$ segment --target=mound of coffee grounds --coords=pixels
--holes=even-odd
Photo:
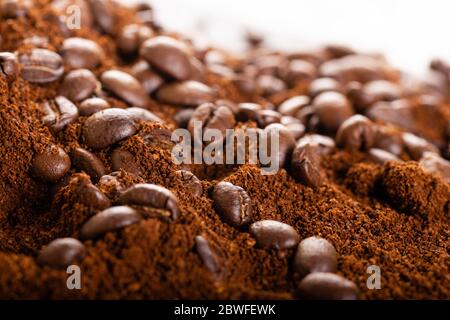
[[[248,36],[249,47],[245,54],[235,55],[216,48],[198,48],[185,36],[169,32],[155,22],[152,8],[146,4],[129,7],[107,0],[0,0],[0,251],[0,299],[252,299],[450,299],[448,246],[450,198],[449,172],[450,142],[450,66],[439,59],[430,64],[430,79],[416,79],[390,66],[383,57],[360,52],[333,44],[310,51],[281,52],[264,47],[263,39]],[[262,175],[259,164],[174,164],[171,135],[176,128],[191,128],[196,119],[204,121],[209,129],[279,130],[281,147],[276,155],[285,166],[272,175]],[[68,288],[66,266],[77,265],[81,273],[81,288]],[[80,27],[71,28],[66,10],[69,5],[77,5],[82,11]],[[379,266],[381,288],[368,287],[368,266]]]

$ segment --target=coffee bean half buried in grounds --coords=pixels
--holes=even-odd
[[[54,147],[49,148],[43,153],[35,154],[32,165],[32,172],[34,176],[47,182],[55,182],[62,178],[69,170],[71,165],[70,157],[66,154],[64,150],[58,147],[54,146]]]
[[[44,124],[49,127],[54,133],[58,132],[62,130],[68,125],[76,121],[78,117],[78,110],[76,106],[69,100],[62,96],[58,96],[53,100],[47,101],[42,104],[42,109],[45,115],[41,119]]]
[[[187,80],[189,81],[178,82],[167,84],[162,86],[156,93],[156,97],[160,102],[168,104],[187,106],[192,107],[196,107],[201,104],[208,102],[212,102],[215,98],[215,94],[213,90],[205,84],[191,80]]]
[[[91,177],[95,181],[99,179],[104,175],[107,174],[106,169],[100,159],[98,158],[92,153],[82,148],[77,148],[72,151],[72,162],[74,166],[78,169],[83,171]]]
[[[71,69],[81,69],[79,68],[91,69],[95,68],[101,61],[103,59],[104,55],[103,49],[94,41],[87,39],[74,37],[72,38],[65,39],[62,45],[61,52],[64,60],[64,64]]]
[[[81,203],[88,207],[92,210],[102,210],[110,207],[111,205],[110,200],[95,186],[91,182],[88,176],[84,174],[76,174],[70,181],[71,186],[71,190],[73,190],[74,196],[77,202]]]
[[[321,126],[328,132],[335,132],[345,120],[352,116],[353,114],[352,106],[348,100],[343,94],[336,92],[324,92],[319,95],[314,99],[313,104],[314,110],[320,121]]]
[[[95,97],[84,100],[80,105],[79,108],[79,114],[82,116],[89,116],[97,112],[110,108],[110,104],[105,100],[101,98]]]
[[[351,151],[366,150],[370,148],[373,144],[376,133],[376,129],[374,124],[370,120],[364,116],[360,115],[354,115],[343,122],[339,128],[336,135],[336,141],[338,145],[347,149]]]
[[[73,102],[77,102],[83,100],[87,98],[93,94],[97,87],[97,80],[94,74],[90,71],[86,69],[79,69],[68,72],[61,85],[60,90],[60,94],[66,97]]]
[[[175,172],[175,176],[179,177],[182,182],[184,186],[186,191],[192,195],[197,197],[201,196],[203,192],[203,188],[201,182],[192,172],[184,170],[179,170]]]
[[[140,54],[151,66],[172,77],[178,80],[187,80],[191,74],[191,68],[190,57],[187,46],[182,42],[166,36],[160,36],[147,40],[141,45]]]
[[[241,227],[250,223],[253,213],[252,203],[250,197],[244,189],[231,183],[222,181],[215,186],[212,196],[214,202],[214,206],[218,213],[225,222],[235,227]]]
[[[335,148],[336,147],[335,142],[332,138],[322,135],[316,134],[310,134],[303,137],[297,141],[297,145],[296,146],[297,148],[301,148],[309,144],[310,145],[316,148],[316,151],[318,155],[327,155],[331,153]]]
[[[122,109],[115,108],[111,108],[96,113],[90,116],[84,123],[82,133],[85,143],[90,147],[96,149],[104,148],[119,141],[127,138],[135,134],[137,130],[135,123],[128,113],[128,112]]]
[[[136,184],[125,191],[117,200],[119,204],[139,205],[152,207],[158,209],[162,209],[166,210],[170,212],[170,219],[175,220],[179,214],[178,201],[177,197],[169,190],[163,187],[157,185],[149,184]]]
[[[374,162],[382,165],[389,161],[401,161],[398,157],[391,153],[387,151],[380,149],[374,148],[372,148],[368,150],[368,158]]]
[[[142,175],[143,171],[141,167],[137,162],[135,156],[130,152],[121,148],[117,148],[119,149],[114,150],[111,156],[111,163],[113,171],[117,171],[124,170],[139,176]]]
[[[37,262],[42,266],[46,265],[53,268],[65,268],[82,260],[85,254],[85,248],[83,244],[78,240],[73,238],[60,238],[54,240],[51,242],[41,250],[37,258]]]
[[[250,234],[255,238],[257,243],[258,247],[265,248],[270,248],[280,250],[284,249],[288,249],[294,247],[299,243],[300,237],[298,233],[294,228],[287,224],[272,220],[264,220],[253,223],[249,228]]]
[[[131,107],[126,109],[125,109],[129,114],[131,118],[135,120],[136,121],[155,122],[164,123],[164,121],[160,118],[150,111],[142,108],[136,107]]]
[[[17,57],[13,53],[7,52],[0,52],[0,75],[6,78],[9,82],[13,81],[17,78],[19,71],[18,61]]]
[[[218,264],[218,260],[217,257],[211,249],[209,245],[207,240],[202,236],[196,236],[195,239],[196,246],[196,250],[198,253],[203,263],[209,271],[213,273],[213,274],[217,274],[220,272],[220,268]]]
[[[129,74],[118,70],[110,70],[102,73],[100,79],[102,84],[105,88],[113,93],[128,103],[135,106],[144,108],[148,106],[149,100],[147,93],[143,87],[138,80]]]
[[[312,236],[301,241],[297,249],[294,261],[294,270],[300,274],[303,277],[310,273],[317,272],[329,272],[333,273],[337,271],[338,258],[336,250],[330,242],[322,238]]]
[[[140,214],[135,210],[127,206],[115,206],[104,210],[98,213],[92,217],[85,223],[81,229],[80,236],[83,239],[93,239],[98,237],[108,232],[117,230],[125,227],[139,222],[142,218]]]
[[[320,160],[318,151],[318,147],[310,144],[302,145],[297,145],[292,153],[291,166],[291,173],[294,178],[298,181],[310,187],[318,187],[323,184],[324,179],[320,164]]]
[[[59,79],[63,75],[64,71],[63,62],[60,56],[56,53],[46,49],[34,48],[31,52],[19,55],[19,61],[22,65],[22,77],[26,80],[33,83],[48,83]]]
[[[308,275],[301,281],[297,292],[298,296],[304,299],[319,300],[356,300],[357,296],[357,287],[353,282],[333,273],[316,272]]]

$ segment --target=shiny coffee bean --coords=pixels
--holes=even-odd
[[[188,80],[190,81],[177,82],[164,85],[156,92],[156,97],[160,102],[168,104],[187,106],[194,107],[207,102],[212,102],[215,97],[215,92],[208,86],[202,83],[196,81]]]
[[[280,124],[276,123],[275,124],[271,124],[267,126],[264,130],[268,138],[267,145],[270,154],[272,154],[271,145],[272,147],[272,137],[276,139],[278,134],[278,150],[274,150],[275,153],[276,151],[278,164],[280,168],[285,166],[286,162],[290,159],[291,153],[295,145],[295,139],[293,135],[288,128]]]
[[[8,52],[0,52],[0,76],[1,76],[6,78],[8,82],[10,82],[14,81],[17,77],[19,73],[19,65],[18,60],[15,54]]]
[[[131,73],[142,85],[145,91],[149,94],[153,93],[156,90],[164,83],[164,79],[158,74],[153,70],[152,70],[147,62],[142,60],[134,64],[132,68]]]
[[[257,87],[261,91],[262,95],[267,96],[273,95],[282,91],[286,89],[286,85],[282,80],[271,75],[261,75],[256,79],[256,83]]]
[[[196,197],[197,197],[201,196],[203,192],[203,188],[201,182],[192,172],[185,170],[179,170],[175,172],[175,174],[180,180],[183,184],[185,188],[186,191],[190,194]]]
[[[110,108],[110,104],[105,100],[101,98],[95,97],[83,100],[78,109],[81,116],[89,116],[97,112]]]
[[[300,240],[300,237],[298,233],[294,228],[287,224],[272,220],[263,220],[254,223],[250,225],[249,230],[250,234],[256,239],[256,243],[258,247],[265,248],[276,249],[277,250],[288,249],[296,246]]]
[[[194,111],[194,109],[183,109],[179,111],[173,116],[173,119],[177,124],[179,128],[187,128],[188,126],[188,124]]]
[[[317,78],[310,83],[309,90],[309,95],[312,99],[316,97],[320,94],[326,92],[342,92],[343,90],[342,86],[341,85],[337,80],[330,78]]]
[[[296,116],[297,113],[303,108],[309,105],[310,101],[309,97],[305,96],[295,96],[286,100],[281,104],[279,105],[278,110],[281,114],[291,116]]]
[[[299,59],[295,59],[290,61],[286,69],[283,73],[283,79],[292,86],[298,83],[306,81],[310,81],[314,79],[317,75],[317,71],[315,65],[307,61]]]
[[[164,123],[164,121],[152,112],[148,110],[142,108],[136,107],[133,107],[125,109],[129,114],[132,119],[136,121],[155,122]]]
[[[310,273],[317,272],[329,272],[333,273],[337,271],[338,257],[336,250],[328,240],[318,237],[312,236],[301,241],[297,249],[294,261],[294,270],[300,274],[303,277]]]
[[[125,54],[132,54],[136,52],[141,44],[146,40],[152,37],[154,34],[153,30],[147,26],[143,25],[135,24],[130,24],[123,27],[119,33],[116,42],[117,42],[117,46],[120,51]]]
[[[95,42],[91,40],[75,37],[65,39],[60,50],[64,60],[64,63],[68,68],[73,69],[92,69],[99,65],[104,57],[104,53],[102,48]]]
[[[124,191],[118,199],[118,203],[123,204],[135,205],[148,206],[153,208],[162,209],[166,210],[170,212],[170,217],[173,221],[178,217],[179,211],[178,204],[178,200],[176,196],[169,190],[163,187],[157,185],[151,184],[137,184]]]
[[[297,141],[297,143],[296,147],[298,148],[302,148],[306,146],[306,145],[310,145],[315,148],[316,151],[318,155],[327,155],[331,153],[335,148],[336,147],[335,142],[332,138],[325,136],[317,134],[310,134],[303,137]]]
[[[128,103],[135,106],[145,108],[149,103],[149,99],[147,94],[145,90],[136,78],[127,73],[117,70],[110,70],[102,73],[100,79],[103,87],[110,91]]]
[[[48,83],[59,79],[64,74],[64,66],[61,57],[56,53],[46,49],[33,48],[30,53],[26,53],[19,55],[19,61],[22,66],[21,76],[26,80],[33,83]]]
[[[419,162],[421,166],[426,171],[438,175],[444,182],[450,183],[450,162],[441,157],[437,154],[433,152],[424,152]]]
[[[140,176],[143,174],[143,170],[136,160],[136,157],[130,152],[121,148],[117,148],[119,149],[114,150],[111,156],[111,165],[113,171],[118,171],[123,170],[134,174]]]
[[[339,128],[336,135],[336,141],[338,145],[347,149],[351,151],[366,150],[370,148],[373,144],[376,132],[374,131],[376,130],[375,126],[369,119],[364,116],[360,115],[354,115],[343,122]]]
[[[86,69],[78,69],[69,72],[65,77],[61,85],[60,90],[60,94],[66,97],[70,100],[74,102],[78,102],[83,100],[89,97],[93,94],[97,87],[97,80],[94,74],[90,71]]]
[[[259,112],[263,109],[261,105],[254,103],[241,103],[238,105],[238,109],[236,115],[237,120],[241,122],[253,121],[258,122],[259,118]]]
[[[393,154],[397,156],[401,155],[403,151],[403,143],[401,133],[391,128],[384,126],[377,126],[376,132],[373,144],[373,147],[384,150]]]
[[[105,33],[110,34],[114,34],[117,22],[117,17],[115,13],[114,2],[107,0],[91,0],[90,3],[92,12],[94,17],[97,24]]]
[[[69,170],[71,166],[70,158],[63,149],[55,146],[55,147],[48,148],[45,152],[36,154],[34,157],[32,165],[32,172],[34,176],[38,178],[47,182],[55,182],[62,178]]]
[[[75,264],[79,262],[84,258],[85,254],[85,247],[79,240],[72,238],[58,238],[51,242],[40,251],[36,261],[42,266],[48,266],[52,268],[65,269],[70,265]]]
[[[141,57],[145,59],[151,66],[169,76],[179,80],[187,80],[191,75],[192,68],[191,67],[189,50],[183,42],[166,36],[160,36],[147,40],[141,45],[140,52]]]
[[[188,129],[194,136],[194,130],[196,122],[199,122],[199,127],[204,129],[215,129],[220,130],[221,133],[225,135],[226,129],[230,129],[234,127],[235,123],[235,118],[233,113],[228,107],[224,106],[217,106],[211,103],[205,103],[196,108],[191,117],[188,125]]]
[[[77,202],[81,203],[88,207],[92,210],[102,210],[110,207],[111,203],[109,199],[95,186],[91,182],[88,176],[84,175],[78,175],[77,177],[72,179],[70,182],[73,187],[74,192]]]
[[[238,228],[249,224],[252,218],[253,210],[251,199],[245,190],[238,186],[233,185],[232,183],[221,181],[214,188],[212,196],[214,202],[214,206],[218,213],[225,222],[234,227]]]
[[[435,153],[439,155],[440,153],[438,148],[434,145],[430,143],[426,140],[415,135],[411,133],[403,133],[402,137],[403,143],[407,152],[413,160],[419,161],[422,157],[425,152],[431,152]]]
[[[80,170],[83,171],[91,177],[95,181],[107,173],[106,169],[100,159],[90,152],[82,148],[75,148],[72,152],[71,157],[72,155],[72,162],[75,167]]]
[[[320,163],[319,152],[320,148],[312,144],[297,144],[292,154],[291,163],[291,173],[294,178],[301,183],[313,188],[318,187],[322,185],[324,180],[324,176],[321,169]]]
[[[85,122],[82,129],[82,135],[86,144],[90,147],[95,149],[99,149],[107,147],[117,142],[127,138],[135,134],[137,130],[135,123],[128,113],[128,112],[122,109],[115,108],[111,108],[96,113],[90,116]]]
[[[335,132],[344,121],[349,118],[353,115],[352,107],[347,98],[342,94],[335,92],[324,92],[316,97],[313,101],[314,111],[318,117],[320,121],[320,123],[326,131],[331,132]]]
[[[364,85],[363,89],[363,93],[366,97],[367,104],[372,104],[376,102],[383,101],[391,101],[395,100],[400,99],[402,93],[400,87],[396,84],[392,82],[384,80],[378,80],[372,81]]]
[[[305,126],[303,124],[299,123],[291,123],[283,124],[283,118],[281,122],[289,131],[290,131],[295,140],[296,140],[302,137],[304,134],[306,130]]]
[[[308,275],[300,282],[297,293],[302,299],[321,300],[356,300],[357,296],[357,287],[353,282],[333,273],[314,272]]]
[[[372,148],[368,150],[368,158],[374,162],[382,165],[389,161],[401,161],[397,156],[387,151],[380,149],[374,148]]]
[[[81,229],[80,235],[81,239],[87,240],[92,239],[99,237],[108,232],[115,231],[134,224],[138,223],[142,218],[140,214],[135,210],[127,206],[115,206],[104,210],[98,213],[92,217],[85,223]]]
[[[68,125],[75,122],[78,117],[78,110],[74,104],[63,96],[58,96],[53,100],[47,101],[42,104],[42,110],[44,115],[41,119],[43,123],[51,129],[54,133],[58,132],[62,130]]]
[[[276,123],[280,123],[282,115],[277,111],[265,109],[264,110],[260,110],[258,113],[258,125],[260,128],[264,128],[269,125],[272,124]]]
[[[218,274],[220,272],[220,268],[217,257],[209,245],[208,241],[202,236],[196,236],[195,239],[195,246],[196,250],[207,269],[214,274]]]
[[[379,102],[374,104],[366,111],[366,115],[371,119],[378,122],[383,122],[393,124],[402,128],[407,131],[413,131],[415,128],[415,123],[414,108],[408,100],[403,99],[390,102]]]

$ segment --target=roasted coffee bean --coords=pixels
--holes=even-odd
[[[416,122],[414,114],[414,109],[410,102],[404,99],[402,99],[389,102],[379,102],[374,104],[366,111],[366,115],[371,119],[378,122],[383,122],[393,124],[398,126],[402,128],[407,131],[414,131]]]
[[[383,126],[377,126],[376,132],[373,144],[373,147],[385,150],[397,156],[401,155],[403,151],[403,143],[401,133],[389,127]]]
[[[85,254],[85,247],[79,240],[72,238],[58,238],[51,242],[41,250],[37,258],[37,262],[42,266],[48,266],[54,268],[64,269],[71,265],[76,263],[80,261],[84,258]]]
[[[149,103],[149,99],[147,94],[145,90],[136,78],[127,73],[117,70],[110,70],[102,73],[100,79],[102,84],[105,88],[113,93],[128,103],[138,107],[145,108]]]
[[[389,161],[401,161],[397,156],[387,151],[380,149],[374,148],[372,148],[368,150],[368,155],[369,159],[378,164],[382,165]]]
[[[106,169],[100,159],[98,158],[92,153],[82,148],[75,148],[72,152],[72,162],[74,166],[78,169],[83,171],[90,176],[93,180],[97,180],[101,177],[107,173]]]
[[[178,80],[186,80],[190,78],[192,70],[189,51],[186,45],[181,41],[165,36],[159,36],[145,41],[140,48],[140,55],[153,67],[167,75]]]
[[[296,140],[303,136],[306,130],[305,126],[303,125],[299,119],[289,116],[283,116],[281,119],[280,123],[283,125],[290,131],[294,138]]]
[[[87,98],[93,94],[97,87],[97,80],[94,74],[90,71],[86,69],[79,69],[68,72],[61,85],[60,90],[60,94],[66,97],[70,100],[74,102],[78,102]]]
[[[105,33],[110,34],[114,34],[117,22],[117,17],[115,13],[114,2],[107,0],[90,0],[91,8],[97,24]]]
[[[261,75],[256,79],[256,83],[257,87],[261,91],[262,95],[268,96],[273,95],[282,91],[286,89],[286,85],[282,80],[271,75]]]
[[[232,183],[221,181],[214,188],[212,196],[214,202],[214,206],[218,213],[224,221],[234,227],[242,227],[250,223],[253,213],[253,209],[251,199],[245,190],[238,186],[233,185]]]
[[[286,100],[281,104],[279,105],[278,110],[281,114],[291,116],[296,116],[297,113],[303,108],[309,105],[310,101],[309,97],[305,96],[295,96]]]
[[[115,172],[111,172],[110,174],[102,176],[98,182],[97,184],[98,188],[110,197],[113,198],[117,198],[118,195],[126,189],[126,185],[117,178],[121,175],[121,171],[117,171]]]
[[[259,112],[263,109],[261,105],[254,103],[241,103],[238,105],[238,109],[236,115],[237,120],[241,122],[252,121],[258,122],[259,118]]]
[[[366,150],[372,147],[374,139],[376,134],[376,130],[375,126],[369,119],[364,116],[360,115],[354,115],[343,122],[339,128],[336,135],[336,141],[338,145],[347,149],[351,151]]]
[[[377,81],[372,81],[364,85],[363,90],[363,94],[365,94],[367,98],[367,103],[370,104],[381,101],[391,101],[395,100],[400,99],[401,95],[401,91],[399,86],[392,82],[384,80],[375,80]]]
[[[356,300],[357,296],[357,287],[353,282],[333,273],[314,272],[306,276],[300,283],[297,293],[302,299],[321,300]]]
[[[22,66],[21,76],[26,80],[33,83],[45,83],[57,80],[63,75],[64,71],[63,63],[61,57],[56,53],[46,49],[34,48],[30,53],[26,53],[19,55],[19,61]]]
[[[137,130],[135,123],[128,113],[128,112],[122,109],[115,108],[111,108],[96,113],[90,116],[85,122],[83,126],[82,135],[86,144],[90,147],[96,149],[101,149],[127,138],[135,134]]]
[[[63,149],[55,146],[55,147],[48,148],[45,152],[36,154],[34,157],[32,165],[32,172],[34,176],[47,182],[55,182],[62,178],[69,170],[71,165],[70,157],[66,153]]]
[[[331,153],[335,148],[336,147],[335,142],[332,138],[325,136],[317,134],[310,134],[308,135],[303,137],[297,141],[297,143],[296,147],[301,148],[307,145],[308,144],[312,146],[316,149],[317,154],[322,155],[327,155]]]
[[[294,270],[300,274],[303,277],[310,273],[317,272],[328,272],[333,273],[337,271],[338,257],[336,250],[328,240],[318,237],[312,236],[301,241],[297,249],[294,261]]]
[[[115,206],[104,210],[98,213],[92,217],[85,223],[81,229],[80,236],[84,240],[97,238],[108,232],[115,231],[134,224],[138,223],[142,218],[140,214],[135,210],[127,206]]]
[[[300,237],[297,231],[292,227],[290,225],[273,220],[261,220],[250,225],[249,230],[250,233],[256,240],[257,247],[274,249],[278,250],[287,249],[294,247],[299,243]]]
[[[141,44],[146,40],[152,37],[154,34],[153,30],[147,26],[143,25],[135,24],[130,24],[123,27],[119,33],[117,40],[117,45],[120,51],[125,54],[132,54],[136,52]]]
[[[71,187],[73,191],[78,202],[83,204],[88,207],[92,210],[102,210],[110,207],[111,203],[109,199],[95,186],[91,182],[88,176],[84,175],[78,175],[70,181]]]
[[[324,92],[319,95],[313,100],[314,112],[318,116],[321,125],[326,131],[331,132],[335,132],[345,120],[351,117],[353,113],[352,107],[348,100],[343,94],[335,92]]]
[[[276,123],[280,123],[282,115],[277,111],[265,109],[264,110],[260,110],[258,113],[258,125],[260,128],[264,128],[269,125],[272,124]]]
[[[195,242],[196,250],[198,253],[203,263],[209,271],[213,273],[213,274],[217,274],[220,272],[220,268],[218,263],[218,259],[214,252],[212,250],[207,240],[202,236],[196,236],[195,238]]]
[[[179,111],[173,116],[173,119],[177,124],[179,128],[187,128],[191,117],[194,111],[194,109],[183,109]]]
[[[322,93],[331,91],[332,92],[340,92],[344,91],[341,85],[337,80],[330,78],[319,78],[314,80],[310,83],[309,90],[309,96],[312,98],[318,97],[317,96]]]
[[[150,68],[149,64],[146,61],[142,60],[134,64],[132,68],[131,73],[143,86],[145,91],[149,94],[153,93],[156,90],[164,83],[164,79],[158,74]]]
[[[84,100],[81,104],[78,109],[81,116],[89,116],[100,111],[110,108],[110,104],[105,100],[101,98],[95,97]]]
[[[219,130],[225,136],[226,129],[230,129],[234,127],[235,123],[235,118],[233,113],[228,107],[224,106],[217,106],[211,103],[205,103],[196,108],[191,117],[188,125],[188,129],[194,136],[195,123],[200,121],[200,128],[207,129],[215,129]]]
[[[0,17],[6,19],[13,19],[21,17],[24,17],[29,11],[33,5],[33,2],[28,0],[3,0],[1,1],[0,2]]]
[[[316,77],[317,71],[315,65],[307,61],[299,59],[294,59],[289,62],[286,69],[283,73],[283,79],[292,86],[298,83],[306,81],[311,81]]]
[[[10,82],[14,81],[17,77],[19,73],[19,69],[18,60],[15,54],[8,52],[0,52],[0,74],[1,76],[6,78],[8,82]]]
[[[61,49],[61,53],[64,59],[64,63],[68,68],[73,69],[92,69],[99,65],[104,57],[104,53],[102,48],[95,42],[91,40],[77,37],[73,37],[64,40]]]
[[[326,55],[329,59],[335,59],[342,58],[342,57],[350,55],[355,54],[354,50],[348,47],[338,44],[328,44],[330,45],[326,45],[323,49]]]
[[[123,194],[118,198],[117,202],[123,204],[136,205],[147,206],[159,209],[163,209],[170,212],[170,217],[173,221],[178,217],[179,211],[178,204],[178,200],[176,196],[169,190],[163,187],[157,185],[151,184],[137,184],[124,191]]]
[[[139,176],[143,174],[143,171],[141,167],[137,162],[135,156],[130,152],[121,148],[117,148],[119,149],[114,150],[111,156],[111,165],[113,171],[118,171],[123,170],[134,174]]]
[[[208,102],[212,102],[215,97],[215,92],[208,86],[202,83],[192,80],[188,80],[190,81],[177,82],[164,85],[156,92],[156,97],[160,102],[169,104],[187,106],[195,107],[201,104]]]
[[[201,182],[192,172],[184,170],[179,170],[175,172],[175,174],[180,179],[184,186],[186,191],[190,194],[197,197],[201,196],[203,192],[203,188]]]
[[[419,162],[422,168],[426,171],[440,176],[443,181],[450,183],[450,161],[445,160],[437,154],[433,152],[424,152]]]
[[[53,100],[44,102],[42,106],[43,113],[46,115],[42,117],[42,122],[47,126],[54,132],[58,132],[62,130],[68,125],[75,122],[78,117],[78,110],[76,106],[69,100],[62,96],[58,96]]]
[[[319,151],[320,149],[319,147],[313,144],[306,144],[298,143],[295,148],[292,154],[291,163],[291,172],[293,177],[298,181],[310,187],[317,187],[321,186],[324,180],[323,174],[320,165]]]
[[[233,75],[231,79],[232,84],[243,94],[248,97],[250,97],[254,95],[256,91],[256,84],[253,78],[250,77],[245,75]]]
[[[435,153],[439,155],[440,153],[438,148],[434,145],[430,143],[426,140],[415,135],[414,134],[406,132],[402,134],[402,140],[406,150],[413,160],[419,161],[425,152],[431,152]]]
[[[277,152],[277,158],[278,164],[280,168],[285,166],[286,162],[290,159],[291,153],[295,145],[295,139],[292,133],[284,126],[280,124],[276,123],[275,124],[271,124],[267,126],[264,130],[268,138],[267,142],[267,146],[269,150],[269,154],[273,155],[272,152]],[[278,150],[271,150],[272,142],[272,137],[276,139],[276,135],[278,135]]]
[[[129,113],[130,117],[136,121],[144,121],[164,123],[164,121],[152,112],[148,110],[142,108],[136,107],[132,107],[130,108],[124,109]]]

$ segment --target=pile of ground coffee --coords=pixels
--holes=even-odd
[[[381,56],[355,52],[350,48],[332,45],[315,50],[284,53],[263,48],[262,39],[249,41],[249,52],[239,57],[215,48],[196,48],[192,40],[169,32],[155,22],[151,6],[142,3],[130,9],[108,0],[0,0],[0,298],[74,298],[187,299],[398,298],[450,298],[448,246],[450,198],[450,133],[450,66],[441,60],[432,61],[429,78],[417,80],[391,67]],[[258,164],[229,165],[215,164],[176,165],[171,158],[171,130],[192,127],[193,120],[203,120],[204,126],[221,130],[257,128],[280,131],[281,145],[277,159],[285,166],[273,175],[262,175]],[[81,290],[67,288],[67,265],[78,265],[81,271]],[[381,289],[367,287],[368,266],[379,266]],[[76,24],[73,8],[81,8],[80,28]]]

